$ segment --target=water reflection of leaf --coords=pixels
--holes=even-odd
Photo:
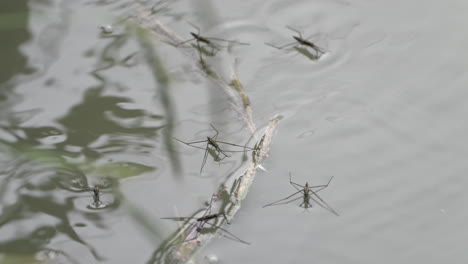
[[[103,175],[111,177],[120,179],[132,177],[140,175],[144,173],[149,172],[155,170],[155,168],[136,163],[130,162],[115,162],[113,163],[105,164],[96,166],[92,166],[91,168],[86,169],[86,172],[98,175]]]
[[[69,163],[56,151],[44,149],[40,149],[34,148],[34,146],[25,142],[21,142],[9,143],[5,141],[0,142],[0,145],[3,145],[11,155],[21,158],[27,161],[37,162],[39,164],[65,169],[76,169],[76,166]]]
[[[37,163],[41,165],[52,167],[59,169],[63,172],[63,170],[78,171],[103,177],[110,177],[119,179],[137,176],[147,172],[154,171],[156,168],[133,162],[116,162],[99,165],[95,165],[94,159],[79,163],[68,163],[57,151],[38,149],[34,148],[25,144],[21,144],[15,147],[15,151],[11,153],[29,161]]]

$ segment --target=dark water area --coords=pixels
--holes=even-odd
[[[0,83],[4,83],[6,82],[15,75],[19,73],[27,73],[33,71],[33,69],[28,68],[27,59],[24,55],[19,52],[18,47],[21,44],[29,40],[31,36],[28,31],[28,15],[29,10],[27,6],[27,1],[23,1],[5,1],[0,4],[0,15],[2,18],[2,22],[0,25],[0,31],[2,35],[2,40],[0,44],[0,48],[2,55],[2,70],[0,74]]]

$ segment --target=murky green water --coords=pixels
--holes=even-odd
[[[131,1],[18,1],[0,4],[0,64],[0,263],[174,263],[191,255],[176,245],[195,245],[198,238],[184,243],[170,241],[179,224],[161,217],[190,216],[203,211],[214,193],[225,187],[218,206],[235,218],[221,226],[250,246],[221,236],[199,239],[202,246],[193,259],[197,263],[466,263],[468,259],[465,248],[467,232],[465,157],[468,152],[466,117],[468,112],[465,101],[468,65],[465,54],[468,38],[465,28],[468,5],[463,1],[252,1],[240,2],[190,1],[145,1],[137,5]],[[245,171],[253,162],[251,151],[226,153],[228,157],[217,163],[210,154],[200,174],[204,150],[189,147],[174,140],[199,141],[215,134],[210,123],[219,131],[218,140],[254,147],[267,128],[269,120],[278,115],[282,117],[274,130],[269,155],[262,163],[245,199],[241,195],[248,175]],[[261,208],[267,204],[298,191],[289,184],[289,172],[298,184],[324,185],[334,175],[330,185],[319,194],[341,216],[336,216],[314,202],[308,210],[301,208],[302,199],[284,205]],[[226,42],[204,47],[202,56],[198,53],[196,43],[174,47],[171,42],[190,38],[190,32],[198,33],[191,23],[200,28],[200,34],[249,43],[242,45]],[[290,43],[296,33],[284,26],[295,27],[325,52],[317,60],[313,50],[302,47],[290,50],[279,50],[264,44],[283,45]],[[245,90],[241,96],[231,85],[232,73],[236,73]],[[163,31],[154,28],[156,21],[165,27]],[[253,117],[250,124],[248,119],[250,106]],[[252,137],[252,126],[258,128]]]

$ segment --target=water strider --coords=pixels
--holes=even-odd
[[[286,197],[271,203],[264,206],[263,207],[286,204],[293,202],[302,198],[302,202],[299,206],[307,209],[313,207],[311,201],[313,201],[323,208],[333,213],[338,216],[340,215],[326,203],[317,193],[328,186],[333,178],[333,175],[330,179],[327,184],[323,185],[309,186],[307,181],[305,185],[301,185],[292,181],[292,177],[290,172],[290,184],[298,191]],[[288,200],[298,194],[300,194],[300,196],[291,200]]]
[[[196,148],[205,150],[204,156],[200,170],[200,174],[201,173],[205,164],[207,159],[208,153],[213,156],[215,161],[220,161],[229,156],[226,152],[245,152],[245,149],[252,150],[255,149],[245,146],[243,146],[227,142],[217,140],[219,133],[217,129],[213,125],[209,124],[215,132],[216,132],[214,136],[210,137],[208,135],[206,140],[195,141],[191,142],[185,142],[179,139],[175,138],[174,139],[186,145]],[[244,150],[222,150],[219,144],[221,144],[233,146],[240,147],[244,148]],[[196,146],[193,144],[199,144],[201,143],[206,143],[205,147]],[[224,157],[220,157],[221,154]]]
[[[92,190],[93,199],[93,203],[91,204],[95,207],[93,208],[101,208],[99,207],[106,205],[101,201],[100,196],[101,198],[101,190],[99,185],[95,185]]]
[[[225,218],[228,224],[230,224],[226,217],[225,213],[218,213],[216,214],[212,214],[200,217],[201,218],[187,217],[172,217],[160,218],[163,219],[168,219],[176,221],[188,221],[195,220],[192,224],[187,227],[188,234],[183,242],[188,242],[197,239],[205,230],[209,232],[211,228],[215,230],[219,230],[222,236],[231,240],[250,245],[250,243],[243,240],[233,234],[225,229],[218,226],[214,223],[208,222],[213,219],[217,219],[221,217]],[[197,232],[190,238],[192,231]],[[205,227],[205,225],[209,225],[211,227]]]
[[[227,224],[231,224],[230,223],[227,216],[225,212],[216,213],[212,214],[211,211],[212,204],[215,198],[217,197],[213,196],[209,204],[207,209],[204,214],[200,217],[165,217],[160,219],[167,219],[177,221],[187,221],[185,222],[193,221],[184,231],[188,233],[183,237],[185,238],[183,242],[187,242],[195,240],[205,231],[208,232],[217,231],[219,230],[221,235],[231,240],[250,245],[251,244],[241,239],[225,229],[220,227],[217,220],[221,217],[225,220]],[[212,220],[216,220],[214,223],[208,222]],[[211,227],[205,227],[205,225],[209,225]],[[192,235],[194,231],[196,234]]]
[[[282,46],[277,46],[273,44],[269,43],[265,43],[265,44],[278,49],[283,49],[291,46],[295,46],[296,47],[301,45],[307,47],[311,48],[315,51],[315,55],[317,58],[326,52],[322,50],[322,49],[312,42],[307,39],[303,38],[302,34],[300,31],[289,26],[285,26],[289,29],[299,34],[297,35],[299,36],[292,36],[295,41],[296,42],[289,43]]]
[[[88,208],[93,209],[101,209],[107,207],[109,204],[102,202],[101,198],[102,196],[103,190],[101,189],[105,186],[100,185],[96,185],[91,189],[87,191],[92,194],[93,201],[91,205],[88,205]]]
[[[196,42],[196,46],[199,51],[202,52],[202,50],[200,44],[201,43],[211,48],[211,54],[213,55],[224,47],[221,45],[214,42],[224,42],[228,43],[232,45],[249,45],[249,43],[245,43],[233,40],[227,40],[219,38],[202,36],[200,33],[200,29],[196,26],[193,24],[189,22],[190,25],[197,29],[197,33],[193,32],[190,32],[192,38],[189,39],[176,44],[174,45],[177,47],[189,42],[194,41]]]

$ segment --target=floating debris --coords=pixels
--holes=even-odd
[[[105,25],[100,25],[99,28],[101,29],[101,33],[106,34],[112,34],[114,31],[114,29],[112,25],[107,24]]]

